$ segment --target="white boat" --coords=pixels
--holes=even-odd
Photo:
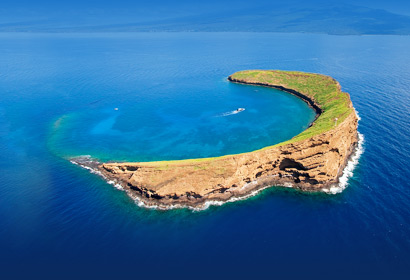
[[[238,108],[238,109],[234,111],[237,113],[241,112],[245,110],[245,108]]]

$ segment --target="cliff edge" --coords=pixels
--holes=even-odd
[[[320,190],[338,184],[341,175],[358,142],[357,126],[358,120],[348,94],[341,91],[339,83],[330,77],[318,74],[284,71],[249,70],[236,73],[227,78],[232,82],[277,88],[298,96],[308,103],[317,113],[316,119],[309,128],[291,139],[282,143],[247,153],[212,158],[157,162],[123,163],[107,163],[91,166],[85,162],[76,162],[88,168],[97,169],[106,179],[122,186],[130,196],[138,200],[147,206],[157,206],[161,208],[178,207],[201,207],[209,201],[225,201],[238,197],[244,197],[257,190],[269,186],[286,186],[308,191]]]

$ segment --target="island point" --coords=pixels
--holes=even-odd
[[[210,203],[220,203],[245,198],[262,189],[273,186],[282,186],[295,188],[304,191],[314,191],[327,190],[339,184],[339,179],[350,158],[355,152],[358,141],[357,125],[358,119],[348,93],[342,91],[339,83],[331,77],[319,74],[289,71],[269,70],[248,70],[235,73],[228,77],[229,82],[276,88],[303,99],[316,113],[316,119],[306,130],[287,141],[250,152],[211,158],[150,162],[118,162],[100,163],[85,157],[72,158],[71,161],[101,175],[109,182],[125,190],[129,196],[138,201],[142,206],[166,209],[179,207],[202,208]]]

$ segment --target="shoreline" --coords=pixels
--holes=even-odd
[[[307,96],[289,88],[286,88],[282,86],[272,85],[266,83],[254,82],[246,82],[233,78],[232,75],[227,78],[227,80],[231,82],[240,84],[249,85],[259,86],[273,88],[293,95],[299,98],[305,102],[308,106],[314,110],[316,114],[315,118],[312,122],[311,124],[315,122],[322,112],[322,110],[316,102]]]
[[[229,202],[246,199],[259,193],[266,188],[275,186],[290,187],[305,192],[314,192],[337,193],[344,188],[339,180],[355,157],[361,153],[360,135],[357,131],[358,118],[347,93],[342,92],[339,83],[332,78],[325,75],[297,72],[252,70],[239,72],[228,77],[228,81],[250,85],[272,87],[299,97],[315,110],[316,116],[310,127],[290,140],[252,152],[213,158],[182,160],[165,162],[113,163],[100,163],[88,157],[73,158],[69,161],[103,177],[107,182],[124,191],[142,207],[160,209],[189,208],[195,210],[205,209],[212,205],[219,205]],[[332,95],[341,100],[343,106],[329,108],[328,104],[317,100],[317,91],[311,96],[294,86],[294,81],[302,81],[301,87],[310,90],[309,83],[316,87],[316,83],[312,83],[311,79],[316,79],[321,87],[326,101]],[[340,118],[323,118],[323,116],[337,110],[341,111]],[[279,79],[279,83],[271,83],[264,81],[271,77]],[[314,130],[327,125],[328,129],[320,133]],[[240,74],[246,78],[233,77]],[[260,76],[255,78],[255,73]]]
[[[225,200],[219,199],[211,200],[207,200],[193,204],[163,204],[155,202],[147,198],[132,191],[114,178],[107,177],[98,167],[101,163],[87,155],[72,158],[70,162],[83,168],[88,170],[92,173],[98,175],[115,188],[126,193],[138,206],[148,209],[166,210],[181,209],[189,209],[193,211],[202,211],[206,210],[211,206],[221,206],[228,203],[245,200],[258,195],[263,191],[269,188],[291,188],[304,193],[321,193],[329,195],[335,195],[340,193],[347,187],[349,178],[353,175],[353,172],[363,151],[364,136],[358,132],[359,141],[354,148],[341,172],[340,178],[345,175],[344,181],[335,183],[328,186],[324,186],[320,188],[303,189],[287,184],[259,184],[255,181],[248,183],[256,186],[241,195],[231,197]]]

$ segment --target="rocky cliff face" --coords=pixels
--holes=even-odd
[[[276,185],[293,187],[308,191],[326,188],[338,183],[338,179],[358,142],[357,127],[358,119],[353,109],[350,114],[340,123],[332,129],[304,140],[293,143],[281,145],[253,152],[222,157],[209,160],[194,160],[157,163],[105,163],[98,166],[99,171],[107,178],[121,184],[131,197],[136,197],[147,205],[157,205],[161,207],[174,206],[189,206],[198,207],[210,200],[216,200],[225,201],[234,197],[241,197],[263,187]],[[348,106],[352,107],[350,100]]]

